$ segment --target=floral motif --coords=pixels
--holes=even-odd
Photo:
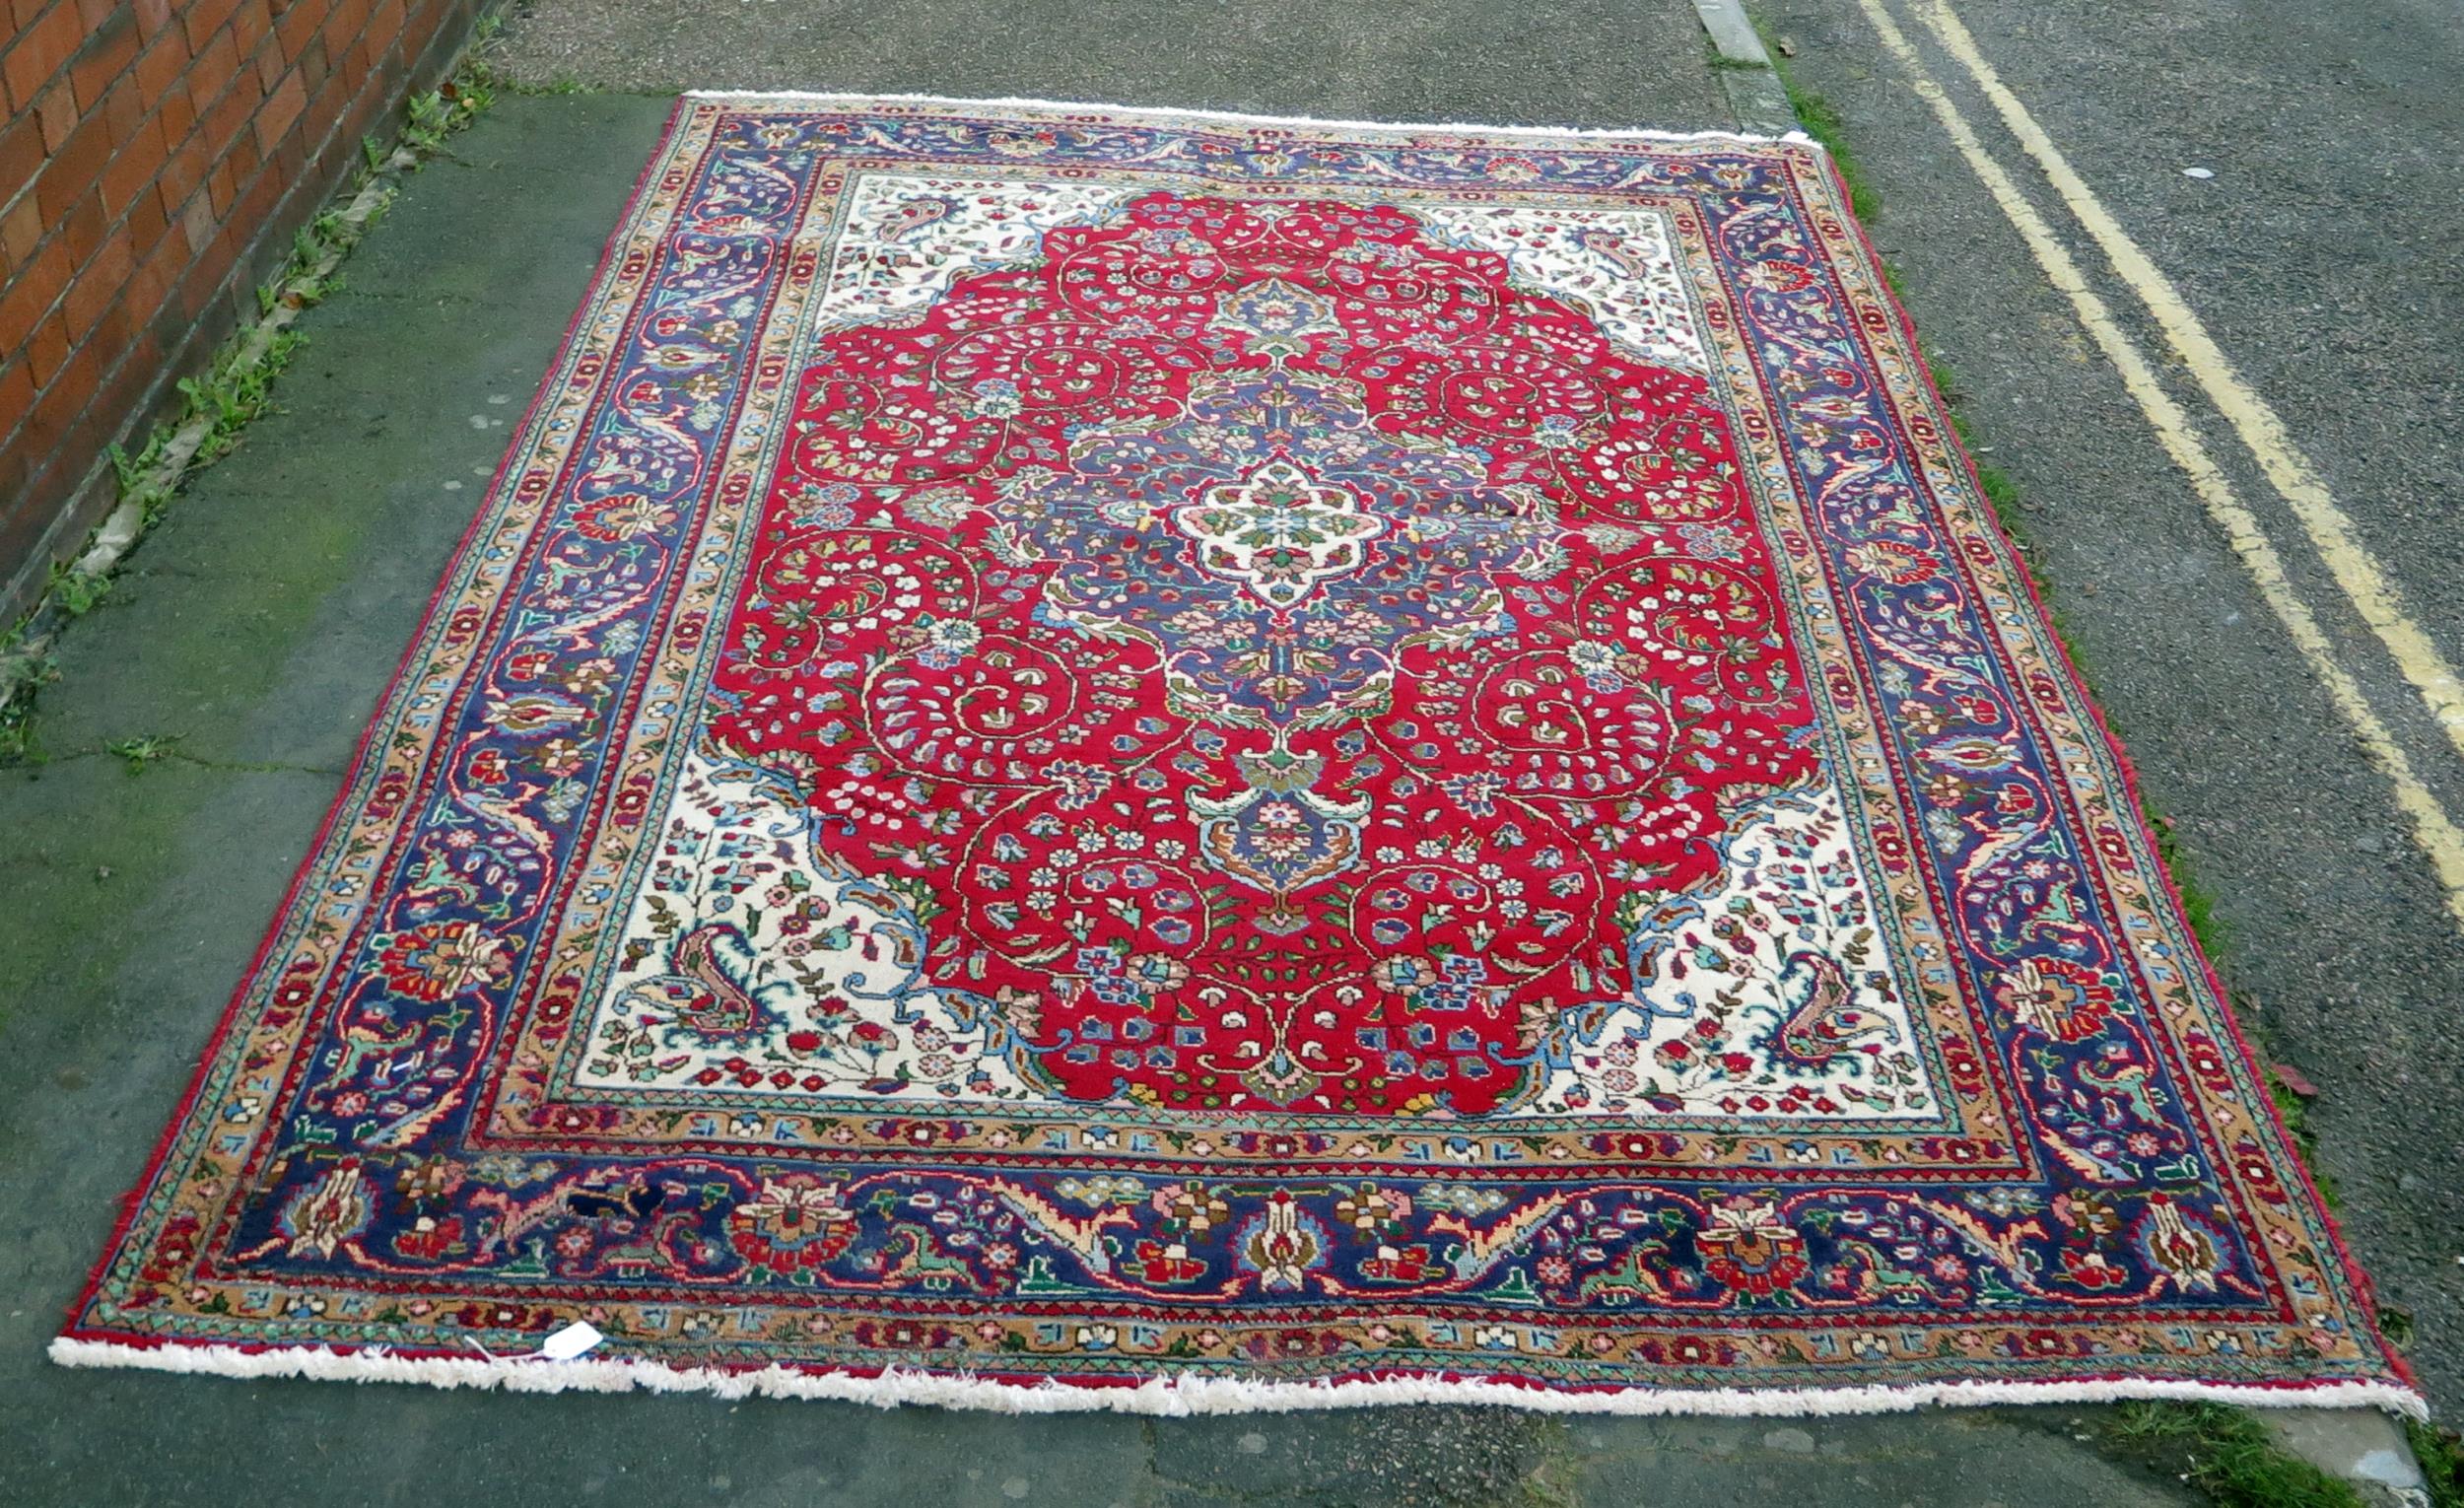
[[[388,987],[397,994],[419,1001],[439,1002],[464,992],[500,983],[511,970],[510,950],[503,941],[472,922],[433,923],[391,934],[378,945],[377,964]]]
[[[1736,1293],[1764,1299],[1795,1284],[1810,1272],[1805,1239],[1779,1217],[1775,1204],[1768,1201],[1741,1196],[1724,1201],[1714,1208],[1711,1226],[1697,1233],[1694,1242],[1703,1255],[1704,1271]]]
[[[791,1174],[763,1181],[751,1199],[735,1206],[726,1219],[730,1244],[747,1262],[770,1272],[786,1275],[821,1268],[845,1253],[856,1233],[856,1219],[840,1201],[840,1189],[806,1175]]]
[[[302,1191],[285,1207],[278,1222],[291,1251],[329,1261],[342,1247],[367,1229],[376,1211],[360,1165],[356,1159],[345,1159]]]
[[[2076,1042],[2102,1032],[2116,998],[2113,991],[2096,972],[2060,957],[2026,959],[2008,972],[1995,990],[1995,999],[2025,1026],[2065,1042]]]
[[[1255,1273],[1261,1291],[1270,1293],[1296,1293],[1306,1285],[1310,1271],[1321,1265],[1326,1249],[1323,1229],[1288,1190],[1277,1189],[1267,1196],[1262,1212],[1234,1237],[1245,1268]]]

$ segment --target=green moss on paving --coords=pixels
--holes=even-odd
[[[171,1032],[192,1052],[206,1024],[126,984],[148,956],[214,959],[209,995],[228,988],[330,796],[348,749],[476,498],[471,475],[497,458],[507,432],[467,430],[455,389],[512,394],[543,367],[630,177],[601,173],[534,226],[535,255],[557,271],[500,268],[484,321],[449,308],[447,274],[471,217],[503,213],[524,190],[459,169],[359,248],[364,288],[303,317],[315,343],[284,385],[284,404],[248,430],[245,446],[206,474],[131,557],[108,593],[57,640],[62,679],[44,693],[39,758],[0,772],[0,956],[12,965],[0,1001],[0,1047],[39,1050],[59,1069],[112,1062],[126,1037]],[[491,151],[579,152],[618,128],[627,153],[646,152],[662,109],[563,105],[552,127],[534,110]],[[210,894],[182,888],[199,862],[220,875]],[[384,380],[359,381],[381,363]]]
[[[10,991],[0,996],[0,1034],[7,1034],[18,1014],[63,999],[108,1001],[110,983],[130,948],[151,935],[144,905],[172,865],[180,834],[228,778],[174,760],[133,783],[108,758],[97,755],[0,777],[17,788],[0,793],[16,841],[0,849],[0,889],[11,901],[0,913],[0,956],[17,961]],[[57,1021],[72,1055],[107,1060],[112,1040],[132,1025],[107,1005]]]
[[[113,651],[110,698],[79,697],[47,725],[77,741],[43,750],[43,760],[0,773],[8,825],[18,836],[0,859],[0,957],[22,960],[27,971],[0,1008],[0,1035],[8,1032],[13,1011],[61,997],[93,998],[102,994],[130,941],[151,935],[136,903],[169,873],[179,833],[235,781],[257,778],[210,768],[182,754],[225,751],[199,736],[224,719],[201,711],[175,726],[166,722],[209,691],[215,708],[236,710],[260,704],[282,683],[300,647],[312,636],[320,604],[349,583],[375,518],[361,510],[294,506],[225,512],[211,520],[211,538],[195,541],[200,570],[161,582],[179,595],[175,619],[213,630],[180,632],[145,575],[133,575],[82,630],[71,662],[79,667]],[[181,551],[191,527],[158,543],[159,559]]]

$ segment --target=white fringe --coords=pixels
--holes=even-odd
[[[169,1344],[140,1346],[61,1337],[50,1342],[50,1358],[65,1366],[121,1367],[252,1378],[288,1377],[526,1392],[698,1392],[735,1400],[753,1396],[846,1401],[883,1407],[920,1405],[1020,1413],[1095,1411],[1176,1416],[1422,1404],[1502,1405],[1542,1412],[1614,1414],[1820,1415],[1902,1411],[1929,1405],[2087,1403],[2136,1399],[2185,1399],[2258,1406],[2375,1407],[2418,1420],[2429,1417],[2422,1396],[2392,1383],[2344,1382],[2305,1387],[2268,1387],[2155,1379],[2055,1382],[1956,1382],[1824,1389],[1554,1391],[1496,1382],[1408,1377],[1325,1383],[1257,1382],[1234,1379],[1153,1379],[1128,1388],[1020,1383],[894,1369],[870,1376],[771,1367],[749,1370],[675,1367],[651,1360],[412,1358],[374,1348],[348,1352],[303,1347],[251,1351],[230,1346]]]
[[[1010,97],[976,99],[925,94],[873,94],[789,91],[740,91],[709,90],[687,92],[686,99],[724,103],[771,103],[823,105],[886,103],[923,103],[977,108],[1026,108],[1079,113],[1100,112],[1172,120],[1198,120],[1251,126],[1289,126],[1340,130],[1493,135],[1564,140],[1727,141],[1757,145],[1787,143],[1820,145],[1801,130],[1777,136],[1719,130],[1684,132],[1639,128],[1586,128],[1448,122],[1422,123],[1366,121],[1259,114],[1209,109],[1140,106]]]

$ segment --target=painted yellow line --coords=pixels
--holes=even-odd
[[[1972,36],[1944,0],[1910,0],[1911,8],[1976,84],[2124,282],[2154,315],[2166,340],[2219,412],[2228,421],[2300,523],[2337,583],[2431,711],[2460,754],[2464,752],[2464,682],[2407,611],[2400,590],[2356,532],[2351,521],[2272,406],[2243,379],[2169,280],[2115,220],[1979,50]]]
[[[2464,927],[2464,834],[2418,776],[2405,753],[2337,657],[2322,627],[2293,586],[2275,547],[2215,461],[2187,415],[2158,381],[2149,362],[2087,281],[2074,258],[1935,80],[1880,0],[1859,0],[1866,15],[1924,102],[2020,236],[2052,285],[2069,298],[2081,322],[2122,378],[2170,458],[2178,465],[2370,760],[2394,788],[2396,804],[2410,821],[2414,840],[2430,860],[2458,925]]]

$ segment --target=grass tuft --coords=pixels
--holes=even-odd
[[[1819,94],[1795,82],[1775,39],[1757,23],[1755,27],[1773,70],[1802,128],[1825,149],[1847,189],[1856,218],[1870,225],[1882,211],[1881,195],[1863,172],[1854,150],[1847,141],[1844,123],[1836,107]],[[1896,293],[1899,285],[1889,267],[1882,267],[1883,276]]]
[[[147,766],[172,756],[180,739],[180,734],[158,734],[110,741],[104,744],[105,752],[122,759],[131,775],[143,773]]]
[[[1824,146],[1849,192],[1852,209],[1860,220],[1870,222],[1882,212],[1881,196],[1863,172],[1855,153],[1845,145],[1842,120],[1834,106],[1822,96],[1794,84],[1785,68],[1776,69],[1796,115],[1810,136]]]
[[[499,78],[495,87],[502,93],[533,97],[567,97],[597,93],[595,87],[569,77],[543,82],[528,82],[508,78]]]
[[[1754,72],[1766,70],[1769,64],[1733,57],[1720,50],[1707,34],[1704,39],[1705,65],[1715,72]]]
[[[2405,1424],[2408,1440],[2425,1476],[2427,1495],[2430,1508],[2464,1508],[2464,1440],[2456,1430],[2408,1419]]]
[[[99,605],[109,592],[112,583],[109,576],[90,574],[76,570],[73,566],[64,565],[55,571],[49,589],[60,613],[70,618],[82,617]]]
[[[2119,1405],[2110,1437],[2124,1452],[2198,1488],[2222,1508],[2364,1508],[2355,1487],[2282,1447],[2264,1423],[2247,1410],[2211,1404],[2154,1402]]]
[[[34,647],[10,646],[13,651],[0,680],[0,688],[12,692],[0,706],[0,768],[40,760],[41,750],[32,710],[36,690],[58,677],[57,664],[47,646]]]

